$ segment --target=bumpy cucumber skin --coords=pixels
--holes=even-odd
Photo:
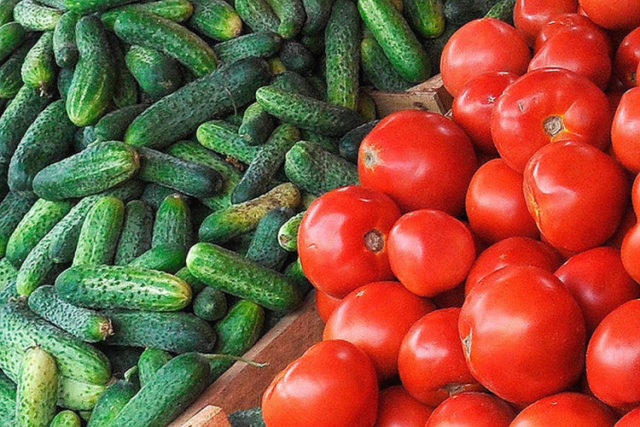
[[[238,134],[246,139],[252,145],[256,145],[263,144],[267,139],[273,130],[275,126],[273,118],[256,102],[247,107],[244,113],[241,124],[238,129]]]
[[[277,28],[277,32],[285,39],[291,39],[297,36],[301,30],[305,22],[306,16],[304,8],[301,0],[267,0],[267,2],[278,18],[279,18],[280,22]]]
[[[61,16],[54,31],[53,40],[53,48],[56,64],[62,68],[67,68],[75,66],[77,62],[79,54],[76,42],[75,28],[77,23],[81,16],[73,11],[68,11]]]
[[[129,70],[143,91],[153,99],[158,99],[175,91],[181,86],[183,78],[178,65],[174,59],[155,49],[134,45],[128,51],[125,56],[126,63]]]
[[[281,49],[282,39],[277,33],[269,31],[260,31],[253,33],[244,35],[215,45],[214,50],[222,62],[231,63],[239,60],[253,57],[260,58],[268,58],[278,53]]]
[[[278,235],[279,229],[293,216],[294,211],[288,208],[273,209],[263,217],[258,225],[254,236],[246,254],[246,258],[263,266],[277,271],[281,270],[288,256],[288,252],[281,247],[278,240]]]
[[[153,225],[153,212],[148,204],[140,200],[134,200],[126,204],[124,220],[114,259],[114,265],[126,265],[134,259],[141,255],[151,247],[151,236]]]
[[[286,70],[297,72],[304,75],[311,73],[315,64],[315,58],[313,53],[307,49],[305,45],[294,40],[285,40],[282,45],[281,52],[280,50],[279,58]]]
[[[100,397],[93,410],[88,422],[87,427],[118,427],[113,422],[117,415],[128,402],[138,392],[139,386],[133,381],[124,379],[117,381],[110,385]]]
[[[301,140],[309,141],[314,143],[320,147],[334,154],[338,154],[338,140],[334,137],[330,137],[306,130],[302,132],[302,136]],[[281,176],[281,179],[287,180],[285,175]]]
[[[302,0],[302,1],[306,16],[306,20],[302,30],[303,34],[308,35],[315,35],[321,33],[325,28],[329,18],[334,0]]]
[[[238,128],[234,125],[222,120],[213,120],[201,124],[196,131],[196,138],[203,146],[215,152],[232,159],[247,164],[251,163],[259,151],[260,147],[249,145],[248,141],[237,133]]]
[[[18,2],[18,0],[0,0],[0,25],[5,25],[3,24],[13,21],[13,11],[15,6]]]
[[[138,85],[134,77],[127,67],[125,59],[125,46],[114,33],[109,32],[107,35],[113,57],[112,61],[114,70],[114,84],[112,100],[116,108],[121,108],[126,106],[135,105],[138,101]]]
[[[16,404],[17,425],[21,427],[48,426],[55,414],[58,389],[58,370],[56,366],[56,360],[47,352],[39,347],[31,347],[25,351],[22,363],[20,377],[18,382]]]
[[[9,193],[0,203],[0,256],[4,257],[7,245],[11,235],[19,224],[22,218],[31,208],[36,200],[34,197],[27,195],[21,195],[13,193]]]
[[[252,101],[256,90],[268,82],[270,75],[267,65],[264,61],[254,58],[249,58],[219,68],[212,73],[183,87],[152,105],[133,121],[125,135],[125,142],[134,146],[157,146],[164,147],[189,135],[202,123],[215,117],[222,116]]]
[[[58,74],[57,85],[58,91],[61,99],[66,99],[73,77],[74,68],[61,68]]]
[[[124,11],[131,9],[143,10],[171,20],[175,22],[183,22],[190,18],[194,10],[193,4],[187,0],[160,0],[151,2],[134,4],[111,9],[101,14],[100,17],[106,28],[113,30],[115,22],[120,14]]]
[[[213,322],[222,318],[227,314],[227,301],[224,292],[206,286],[194,299],[193,304],[193,310],[194,314],[202,319]]]
[[[83,265],[96,265],[109,264],[112,262],[122,227],[124,216],[124,203],[119,199],[112,196],[107,196],[100,199],[92,208],[89,212],[82,226],[77,245],[72,265],[76,266]]]
[[[65,3],[66,8],[82,15],[86,15],[91,13],[109,9],[125,4],[132,2],[132,0],[61,0]]]
[[[286,71],[278,75],[272,80],[272,86],[283,91],[291,93],[295,93],[313,98],[320,99],[321,97],[308,79],[293,71]]]
[[[23,85],[21,74],[21,68],[27,53],[33,45],[33,40],[31,39],[26,41],[9,56],[0,67],[0,99],[6,102],[15,96]]]
[[[300,261],[299,256],[297,259],[286,267],[283,273],[284,275],[294,282],[303,295],[306,295],[313,287],[313,286],[306,277],[303,270]]]
[[[22,44],[26,37],[26,33],[22,25],[16,22],[10,22],[0,26],[0,62],[6,58]]]
[[[443,33],[445,28],[445,19],[443,9],[443,0],[404,0],[404,11],[410,23],[417,33],[426,38],[433,38],[437,37]]]
[[[58,413],[53,419],[49,425],[49,427],[81,427],[82,424],[81,419],[75,412],[69,410],[65,410]]]
[[[243,22],[245,22],[254,32],[263,31],[267,31],[278,32],[279,20],[269,5],[266,0],[235,0],[235,7]]]
[[[13,13],[15,21],[23,26],[25,30],[32,31],[53,31],[63,13],[57,9],[40,5],[30,0],[21,0],[14,8]]]
[[[0,378],[0,408],[3,408],[0,412],[0,425],[5,426],[14,426],[16,422],[15,416],[16,414],[15,408],[16,404],[16,386],[8,377],[1,373]]]
[[[175,194],[165,198],[158,209],[153,229],[152,243],[152,247],[156,247],[162,245],[175,245],[185,250],[189,248],[193,240],[191,217],[190,210],[184,198],[179,195]]]
[[[237,37],[241,34],[243,25],[240,16],[233,7],[223,0],[197,0],[193,2],[194,6],[193,14],[189,22],[190,26],[200,33],[205,35],[215,40],[225,41]]]
[[[300,225],[306,211],[303,211],[288,219],[279,229],[277,235],[277,239],[280,247],[289,252],[295,252],[297,249],[297,236]]]
[[[99,120],[93,128],[94,141],[121,141],[129,124],[148,106],[145,104],[137,104],[135,105],[126,106],[106,114]]]
[[[106,383],[98,385],[79,381],[65,377],[61,377],[58,395],[58,406],[78,411],[90,411],[95,405],[99,398],[104,392],[107,387]]]
[[[175,190],[152,183],[148,183],[144,188],[141,198],[144,202],[148,204],[155,210],[157,210],[164,200],[165,198],[170,196],[176,193]],[[185,198],[188,196],[184,196]]]
[[[0,303],[5,304],[11,296],[17,296],[15,289],[15,280],[17,277],[18,271],[10,261],[6,258],[2,258],[0,261]]]
[[[251,409],[241,410],[231,413],[228,417],[230,422],[233,426],[240,427],[267,427],[263,419],[262,410],[259,406]]]
[[[513,11],[515,6],[516,0],[500,0],[496,2],[486,14],[485,17],[489,17],[499,19],[504,21],[510,24],[513,24]]]
[[[175,276],[180,278],[188,283],[191,287],[194,295],[199,294],[203,289],[207,287],[206,285],[193,276],[186,266],[178,271]]]
[[[163,350],[155,348],[147,348],[140,356],[137,364],[138,370],[138,377],[140,382],[140,386],[142,387],[151,381],[159,369],[171,360],[173,356],[167,352]]]
[[[363,139],[367,136],[380,121],[371,121],[353,129],[342,137],[339,143],[339,151],[341,156],[352,163],[357,163],[359,148]]]
[[[127,264],[130,266],[145,268],[164,272],[172,274],[176,272],[185,266],[186,256],[187,252],[185,248],[181,246],[169,244],[161,244],[163,245],[158,245],[148,250]]]

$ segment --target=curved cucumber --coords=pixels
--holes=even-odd
[[[291,39],[298,35],[304,25],[306,16],[304,8],[301,0],[267,0],[267,2],[275,14],[278,18],[280,22],[277,28],[277,32],[285,39]]]
[[[269,31],[260,31],[254,33],[243,35],[215,45],[214,50],[222,62],[231,63],[239,60],[253,57],[258,58],[268,58],[276,54],[280,51],[282,40],[277,33]]]
[[[163,245],[174,245],[186,250],[189,248],[193,239],[190,209],[183,197],[174,194],[165,198],[158,209],[153,229],[152,247]]]
[[[167,363],[172,359],[172,355],[165,351],[155,348],[147,348],[140,356],[137,364],[138,370],[138,375],[141,387],[142,387],[151,381],[158,371]]]
[[[21,0],[14,8],[13,13],[15,21],[24,27],[25,30],[32,31],[53,31],[63,13],[58,9],[41,5],[31,0]]]
[[[166,244],[158,245],[148,250],[127,264],[128,265],[134,267],[138,267],[160,271],[172,274],[176,272],[185,266],[186,256],[186,249],[181,246]]]
[[[125,214],[122,229],[114,258],[114,264],[119,265],[125,265],[141,255],[151,247],[151,236],[153,224],[153,216],[154,214],[149,205],[140,200],[134,200],[126,204]]]
[[[237,133],[238,129],[235,125],[222,120],[213,120],[201,124],[196,131],[196,138],[203,146],[213,151],[236,161],[249,164],[259,152],[260,148],[249,144],[248,141]]]
[[[88,422],[87,427],[118,427],[113,422],[117,415],[128,402],[139,390],[139,386],[132,380],[126,378],[117,381],[110,385],[100,397],[93,410]]]
[[[69,11],[62,15],[55,28],[53,35],[53,48],[55,61],[60,68],[67,68],[75,66],[77,62],[79,54],[76,42],[76,35],[75,33],[76,25],[81,16],[75,12]]]
[[[224,292],[215,289],[210,287],[205,287],[195,298],[193,302],[193,311],[195,315],[202,319],[213,322],[220,319],[226,315],[227,311],[227,300]]]
[[[0,26],[0,63],[9,56],[20,46],[25,39],[26,33],[22,25],[16,22],[9,22]]]
[[[26,215],[36,201],[34,197],[27,195],[21,195],[13,193],[8,193],[0,203],[0,255],[4,257],[7,245],[10,237],[21,221],[24,215]]]
[[[102,13],[100,17],[106,28],[113,30],[115,22],[120,14],[127,10],[132,9],[143,10],[176,22],[183,22],[190,18],[194,10],[193,4],[187,0],[160,0],[142,3],[138,3],[114,8]]]
[[[79,237],[72,265],[76,266],[83,265],[95,265],[110,264],[113,258],[122,227],[124,215],[124,205],[121,200],[112,196],[107,196],[100,199],[90,210],[82,226]]]
[[[193,14],[189,22],[190,26],[200,33],[205,35],[215,40],[225,41],[237,37],[241,34],[243,25],[240,16],[232,6],[223,0],[195,0]]]
[[[82,424],[81,419],[75,412],[69,410],[65,410],[58,413],[53,419],[49,425],[49,427],[81,427]]]
[[[263,217],[257,227],[253,238],[246,254],[246,258],[263,266],[277,271],[281,270],[288,257],[288,252],[281,247],[278,240],[278,233],[280,229],[293,215],[294,211],[288,208],[279,208],[271,211]]]
[[[243,22],[245,22],[254,32],[263,31],[268,31],[277,32],[279,24],[279,20],[269,5],[265,0],[235,0],[235,7]]]
[[[36,346],[26,350],[23,358],[17,390],[16,405],[16,412],[17,424],[24,427],[33,426],[48,426],[55,414],[58,389],[58,371],[55,359],[46,351]]]
[[[410,23],[417,33],[426,38],[433,38],[437,37],[443,33],[445,28],[445,19],[442,0],[404,0],[404,11]]]
[[[136,45],[134,45],[126,52],[125,59],[127,67],[144,92],[148,94],[153,99],[158,99],[175,91],[181,86],[183,78],[177,62],[172,58],[157,50]]]
[[[297,214],[289,219],[279,228],[277,236],[278,241],[280,246],[287,251],[291,252],[295,252],[297,249],[297,238],[299,227],[306,211],[304,211]]]
[[[238,129],[238,134],[248,140],[251,145],[258,145],[264,143],[274,129],[275,125],[273,118],[256,102],[247,107],[243,115],[242,122]]]

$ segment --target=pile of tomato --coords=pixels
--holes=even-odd
[[[317,309],[326,322],[323,339],[277,376],[263,396],[263,414],[268,427],[310,426],[353,427],[444,427],[640,426],[640,223],[640,177],[640,86],[640,0],[521,0],[516,1],[514,27],[492,18],[469,22],[451,37],[441,57],[443,84],[455,98],[451,119],[423,111],[404,111],[384,118],[362,142],[358,162],[360,185],[336,189],[317,199],[309,208],[299,229],[298,244],[302,268],[317,290]]]

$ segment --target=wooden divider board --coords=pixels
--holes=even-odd
[[[379,116],[383,117],[395,112],[408,109],[416,109],[434,112],[445,115],[451,107],[453,99],[449,93],[445,89],[440,75],[436,75],[428,80],[403,92],[384,92],[371,89],[368,92],[375,102]]]

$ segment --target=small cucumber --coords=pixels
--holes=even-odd
[[[313,35],[322,33],[325,28],[329,18],[334,0],[302,0],[303,6],[306,13],[306,20],[302,30],[305,35]]]
[[[16,405],[16,413],[17,425],[21,427],[47,427],[55,414],[58,389],[58,370],[55,359],[48,352],[37,346],[26,350],[23,358],[17,390]]]
[[[293,71],[286,71],[280,74],[273,79],[272,86],[283,91],[291,93],[295,93],[318,99],[320,98],[320,96],[312,85],[308,79]]]
[[[195,298],[193,302],[193,311],[195,315],[202,319],[213,322],[222,318],[227,314],[227,301],[224,292],[206,286]]]
[[[226,41],[237,37],[241,34],[243,24],[239,15],[233,7],[223,0],[196,0],[193,2],[194,8],[189,24],[193,29],[202,34],[215,40]]]
[[[397,72],[376,40],[369,31],[365,31],[361,44],[361,56],[362,68],[366,77],[376,89],[383,91],[394,92],[401,92],[411,87],[413,84],[405,79]]]
[[[138,267],[160,271],[172,274],[176,272],[185,266],[186,256],[187,252],[185,248],[181,246],[168,244],[161,244],[163,245],[158,245],[148,250],[127,264],[128,266]]]
[[[132,2],[132,0],[62,0],[66,8],[82,15],[92,14],[91,13],[109,9],[128,3]]]
[[[252,103],[245,111],[242,120],[242,122],[238,129],[238,134],[246,139],[252,145],[259,145],[265,142],[274,129],[275,125],[273,118],[257,103]]]
[[[153,99],[158,99],[175,91],[181,86],[183,79],[178,64],[174,59],[155,49],[134,45],[127,52],[125,58],[127,67],[139,85],[141,89]]]
[[[22,44],[26,37],[26,31],[18,22],[9,22],[0,26],[0,62],[1,62],[8,57]]]
[[[222,62],[229,63],[235,62],[239,60],[253,57],[258,58],[268,58],[278,53],[281,49],[282,39],[277,33],[269,31],[261,31],[244,35],[215,45],[214,50]]]
[[[249,144],[247,140],[238,134],[238,128],[234,125],[222,120],[214,120],[203,123],[199,126],[196,133],[197,140],[205,147],[217,153],[239,162],[250,164],[261,148]]]
[[[49,427],[81,427],[82,423],[81,418],[74,412],[69,410],[65,410],[58,413],[53,419],[49,425]]]
[[[126,204],[124,219],[122,229],[114,257],[114,264],[119,265],[125,265],[141,255],[151,247],[151,236],[153,224],[153,212],[148,204],[140,200],[134,200]]]
[[[4,25],[4,24],[13,20],[13,11],[15,6],[19,0],[0,0],[0,25]]]
[[[94,141],[117,141],[122,140],[127,127],[147,106],[144,104],[137,104],[135,105],[126,106],[106,114],[93,127],[93,137]]]
[[[297,249],[297,237],[300,224],[303,218],[306,211],[303,211],[288,219],[279,229],[277,235],[277,239],[280,247],[290,252],[295,252]]]
[[[128,68],[125,59],[125,46],[114,33],[107,33],[113,58],[112,61],[115,73],[114,85],[112,99],[114,106],[118,108],[134,105],[138,103],[138,85],[134,77]]]
[[[167,352],[163,350],[155,348],[146,348],[141,355],[137,363],[138,371],[138,375],[141,387],[149,383],[160,369],[174,357]]]
[[[306,16],[303,4],[301,0],[267,0],[267,2],[275,14],[278,18],[280,22],[277,28],[277,32],[285,39],[291,39],[297,36],[301,30],[305,22]]]
[[[100,17],[106,28],[113,30],[115,22],[120,14],[125,11],[131,9],[143,10],[179,23],[185,21],[191,17],[194,10],[193,4],[187,0],[160,0],[156,1],[151,1],[143,3],[138,3],[114,8],[102,13]]]
[[[426,38],[433,38],[437,37],[443,33],[445,28],[445,20],[442,0],[403,0],[404,11],[413,29],[420,35]]]
[[[21,68],[27,54],[33,45],[33,40],[31,39],[26,41],[9,56],[0,67],[0,98],[6,102],[15,96],[23,85],[21,74]]]
[[[245,22],[254,32],[263,31],[268,31],[277,32],[280,23],[278,18],[267,2],[266,0],[235,0],[235,7],[243,22]]]
[[[188,283],[191,287],[194,295],[200,293],[203,289],[207,287],[206,285],[194,277],[190,272],[186,266],[185,266],[176,273],[175,276],[180,278]]]
[[[15,21],[24,27],[25,30],[30,31],[50,31],[54,30],[59,20],[63,13],[59,10],[51,7],[43,6],[31,0],[22,0],[16,4],[13,13]]]
[[[113,422],[121,410],[129,401],[138,392],[140,388],[137,382],[125,377],[125,379],[119,380],[111,384],[100,397],[95,406],[88,422],[87,427],[118,427]]]
[[[355,128],[344,135],[339,143],[339,151],[341,156],[352,163],[357,163],[359,148],[363,139],[372,131],[379,121],[371,121]]]
[[[153,229],[152,247],[163,245],[174,245],[186,250],[190,247],[193,240],[191,218],[190,210],[184,198],[177,194],[173,194],[164,199],[157,211]]]
[[[68,11],[62,15],[55,28],[53,38],[53,48],[56,64],[62,68],[67,68],[75,66],[77,62],[79,54],[76,41],[75,27],[81,16],[73,11]]]
[[[151,183],[146,184],[143,192],[141,198],[144,202],[148,204],[156,211],[162,203],[165,198],[170,196],[176,194],[175,190],[155,184]],[[184,196],[185,198],[188,196]]]
[[[28,213],[36,201],[35,197],[28,195],[22,195],[14,193],[8,193],[0,203],[0,256],[4,257],[9,239],[18,226],[23,217]]]
[[[282,45],[279,57],[286,70],[293,71],[302,74],[308,74],[312,72],[315,65],[315,59],[314,54],[301,43],[294,40],[285,40]]]
[[[0,374],[0,408],[2,409],[0,412],[0,425],[5,426],[16,426],[16,386],[5,374]],[[0,1],[0,11],[3,4]]]
[[[107,196],[100,199],[92,208],[89,212],[82,226],[77,245],[72,265],[76,266],[85,265],[98,265],[109,264],[112,262],[122,227],[124,216],[124,203],[119,199],[112,196]]]
[[[288,208],[279,208],[271,211],[264,216],[259,223],[254,236],[246,254],[246,258],[272,270],[280,271],[289,255],[287,251],[280,246],[278,238],[278,233],[280,229],[293,215],[294,211]]]

